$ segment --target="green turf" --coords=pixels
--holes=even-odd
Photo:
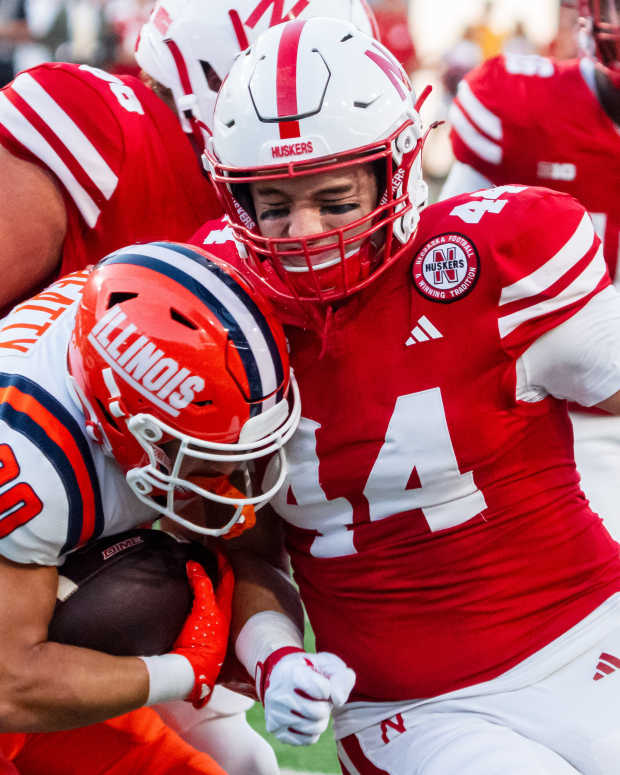
[[[268,741],[275,751],[280,767],[295,770],[325,773],[340,773],[331,726],[314,745],[301,747],[291,746],[280,742],[272,735],[266,732],[265,728],[262,705],[257,702],[247,715],[249,723]]]

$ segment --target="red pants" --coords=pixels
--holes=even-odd
[[[61,732],[0,734],[0,775],[99,775],[226,775],[225,771],[209,756],[193,748],[163,723],[157,713],[149,708],[143,708],[113,719],[86,727]]]

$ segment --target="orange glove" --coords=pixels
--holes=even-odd
[[[188,659],[194,671],[195,681],[192,692],[185,699],[190,702],[197,708],[201,708],[208,702],[226,655],[231,615],[231,608],[234,579],[232,568],[223,554],[218,552],[218,569],[219,583],[215,593],[211,582],[203,567],[195,561],[189,561],[186,566],[188,578],[194,595],[192,608],[174,645],[171,653],[180,654]]]

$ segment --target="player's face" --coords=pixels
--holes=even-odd
[[[235,461],[227,462],[222,460],[216,461],[203,460],[189,456],[185,456],[181,464],[179,475],[182,478],[191,480],[195,478],[208,477],[228,476],[238,468],[239,464]],[[176,440],[172,440],[161,445],[163,450],[171,460],[175,459],[180,446],[180,441]]]
[[[258,224],[262,235],[269,238],[287,238],[291,239],[307,237],[343,227],[370,213],[376,205],[377,195],[377,182],[371,166],[366,165],[297,178],[252,183],[250,187]],[[311,259],[314,266],[332,257],[328,254],[314,254]],[[367,223],[351,230],[347,235],[353,236],[367,228]],[[289,260],[291,266],[306,264],[301,256]],[[333,237],[314,243],[319,245],[323,242],[333,242]]]

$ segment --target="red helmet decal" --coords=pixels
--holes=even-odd
[[[278,117],[294,116],[298,115],[297,90],[297,58],[301,34],[305,21],[298,21],[286,26],[283,32],[278,50],[277,65],[276,88]],[[299,121],[284,121],[279,124],[281,140],[300,137],[300,130]]]

